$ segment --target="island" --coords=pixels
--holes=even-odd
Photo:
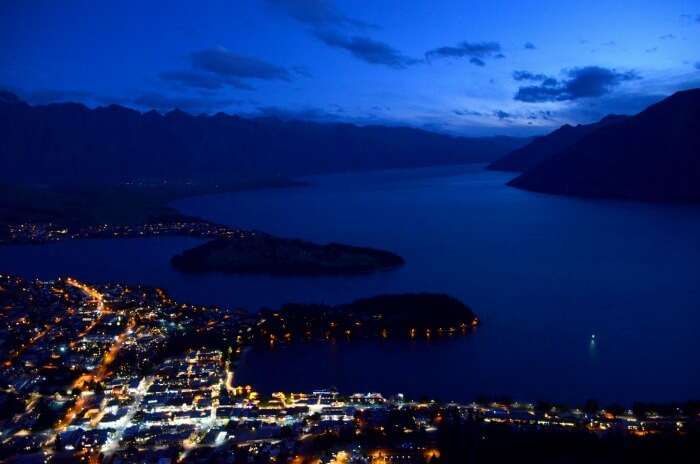
[[[218,238],[193,248],[173,257],[171,261],[174,268],[182,272],[195,273],[211,272],[268,274],[275,275],[343,275],[362,274],[395,268],[403,265],[404,261],[401,257],[390,252],[369,248],[352,246],[334,243],[320,245],[297,239],[288,239],[275,237],[262,233],[254,232],[230,238]]]
[[[301,304],[286,304],[278,310],[261,309],[257,327],[259,341],[289,341],[294,338],[315,339],[348,338],[352,337],[367,338],[405,338],[449,336],[459,334],[465,335],[468,330],[478,325],[479,321],[471,308],[455,298],[448,295],[436,293],[407,293],[403,294],[386,294],[358,300],[351,303],[337,305]]]

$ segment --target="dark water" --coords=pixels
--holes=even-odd
[[[502,394],[525,400],[547,399],[578,403],[592,397],[602,401],[681,400],[700,397],[700,336],[700,208],[565,198],[529,193],[502,186],[510,175],[462,167],[315,177],[311,188],[259,191],[188,199],[177,204],[186,213],[281,235],[324,242],[333,241],[385,248],[403,255],[408,264],[401,270],[353,278],[290,278],[211,275],[190,277],[169,269],[169,256],[199,242],[189,239],[169,239],[71,242],[44,246],[0,248],[0,271],[47,277],[67,273],[91,280],[141,281],[166,287],[177,299],[252,308],[292,301],[336,303],[383,292],[434,291],[451,293],[473,307],[484,323],[469,337],[429,342],[396,342],[310,343],[246,353],[237,378],[262,390],[298,390],[335,385],[343,391],[371,390],[433,396],[444,399],[470,399],[479,394]]]

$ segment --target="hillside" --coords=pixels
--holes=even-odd
[[[541,162],[557,154],[563,150],[573,145],[587,135],[602,127],[623,121],[628,117],[621,115],[609,115],[598,122],[591,124],[572,126],[567,124],[544,136],[536,138],[530,143],[511,152],[502,158],[495,161],[488,166],[489,170],[510,171],[518,171],[523,172],[535,166]]]
[[[597,129],[570,147],[536,166],[510,182],[512,186],[533,191],[580,196],[607,197],[659,202],[700,202],[700,88],[676,93],[636,115],[618,123]]]

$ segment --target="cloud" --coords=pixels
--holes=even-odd
[[[197,113],[204,112],[211,112],[225,108],[240,102],[239,100],[201,97],[177,97],[156,93],[146,93],[129,100],[125,100],[121,103],[129,104],[144,108],[165,111],[175,109],[180,109],[185,111]]]
[[[34,105],[44,105],[52,103],[71,102],[89,103],[100,99],[93,93],[88,91],[67,89],[40,89],[29,91],[19,88],[0,86],[0,90],[14,94],[22,98],[21,100]]]
[[[513,99],[529,103],[536,102],[559,101],[576,100],[582,98],[603,96],[622,83],[639,78],[636,72],[632,71],[622,73],[615,70],[596,66],[589,66],[581,68],[575,68],[564,72],[566,79],[560,80],[549,77],[545,79],[538,85],[520,87]]]
[[[214,74],[207,74],[190,70],[182,70],[180,71],[169,71],[160,73],[159,78],[164,81],[172,82],[180,86],[206,90],[219,90],[226,86],[252,91],[253,87],[237,79],[224,76],[218,76]]]
[[[526,110],[506,111],[502,109],[495,109],[482,112],[468,109],[456,109],[451,112],[457,116],[466,118],[471,122],[475,122],[479,124],[493,128],[500,127],[504,127],[504,122],[509,127],[513,128],[540,127],[549,127],[555,125],[558,121],[555,117],[553,112],[549,110]]]
[[[477,111],[466,109],[455,109],[457,110],[453,110],[453,113],[459,116],[481,116],[484,114],[482,113]]]
[[[387,117],[385,112],[391,109],[387,107],[372,107],[370,112],[347,112],[343,107],[334,104],[329,106],[328,109],[317,107],[287,108],[276,106],[258,106],[254,112],[244,113],[243,116],[252,117],[268,117],[288,121],[311,121],[325,123],[344,123],[360,125],[377,124],[391,126],[404,125],[408,124],[408,121],[393,120]],[[376,112],[383,113],[377,116]]]
[[[309,70],[304,66],[295,66],[291,68],[292,71],[299,76],[307,78],[312,78],[313,76]]]
[[[543,74],[534,74],[528,71],[517,70],[513,72],[513,78],[517,81],[531,80],[532,81],[544,81],[548,77]]]
[[[524,44],[524,48],[528,50],[532,50],[536,49],[536,46],[531,42],[527,42]]]
[[[341,116],[336,113],[342,113],[345,111],[340,107],[334,107],[334,111],[328,111],[324,109],[315,107],[309,107],[298,109],[292,109],[275,106],[260,106],[256,108],[256,113],[251,114],[251,116],[258,117],[268,117],[286,120],[303,120],[324,122],[337,121],[341,120]]]
[[[673,34],[664,34],[659,37],[660,40],[666,40],[675,39],[675,35]]]
[[[349,17],[340,12],[334,2],[329,0],[266,0],[268,4],[281,10],[294,19],[302,23],[310,25],[316,28],[338,27],[343,28],[369,29],[376,28],[376,26],[354,18]]]
[[[511,114],[501,110],[498,110],[494,111],[494,116],[495,116],[500,120],[505,120],[510,118],[511,116]]]
[[[691,23],[692,22],[696,23],[700,23],[700,14],[695,15],[691,14],[682,14],[681,13],[680,18],[687,23]]]
[[[256,58],[243,56],[233,53],[222,47],[200,50],[191,54],[191,60],[194,68],[214,74],[227,79],[233,79],[240,78],[245,79],[276,80],[291,81],[292,79],[288,70]]]
[[[478,66],[485,66],[485,59],[492,58],[502,58],[506,57],[501,52],[501,47],[499,43],[495,42],[486,42],[472,43],[464,41],[456,46],[445,46],[429,50],[425,54],[427,60],[442,58],[469,58],[471,63]]]
[[[345,50],[351,53],[354,57],[371,64],[382,65],[388,66],[397,69],[402,69],[406,67],[420,62],[420,60],[413,59],[405,56],[392,47],[384,43],[367,37],[355,36],[347,37],[331,32],[316,31],[315,36],[328,46]]]
[[[528,119],[536,120],[539,119],[547,121],[552,121],[556,120],[554,119],[552,111],[548,110],[540,110],[540,111],[533,113],[528,114]]]
[[[340,11],[332,0],[266,0],[268,4],[282,11],[297,21],[310,26],[314,37],[330,47],[348,51],[352,56],[367,63],[386,66],[396,69],[401,69],[422,61],[406,56],[388,44],[363,35],[350,35],[346,33],[348,29],[362,30],[377,29],[377,26],[358,19],[347,16]]]
[[[556,111],[556,120],[575,123],[583,123],[594,122],[609,114],[622,114],[629,115],[636,114],[653,104],[662,100],[677,91],[686,90],[700,87],[700,78],[689,79],[687,75],[650,78],[645,79],[645,84],[643,88],[643,92],[623,89],[609,93],[598,98],[580,99],[562,107]]]
[[[190,54],[191,69],[168,71],[161,72],[158,76],[160,80],[174,84],[178,87],[208,91],[217,91],[226,87],[244,90],[251,90],[255,89],[245,81],[249,79],[291,81],[293,74],[298,77],[307,73],[303,68],[297,67],[289,70],[253,57],[244,56],[233,53],[222,47],[217,47],[194,52]]]

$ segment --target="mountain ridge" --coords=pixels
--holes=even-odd
[[[619,123],[602,127],[587,135],[573,145],[510,181],[509,185],[530,191],[578,196],[616,198],[655,202],[700,202],[700,88],[678,92]]]
[[[611,114],[606,116],[598,122],[573,126],[569,124],[565,124],[546,135],[538,137],[528,144],[513,151],[488,165],[488,170],[524,172],[556,154],[562,150],[574,144],[590,133],[604,126],[625,120],[629,116]]]
[[[47,105],[29,105],[5,91],[0,98],[0,160],[7,168],[0,176],[0,182],[23,183],[54,183],[58,178],[67,183],[92,181],[117,183],[137,179],[193,180],[200,182],[228,180],[232,178],[251,178],[307,175],[333,172],[490,162],[524,143],[526,139],[498,137],[490,138],[455,137],[413,128],[374,125],[360,126],[348,123],[324,123],[274,118],[249,118],[221,113],[213,115],[193,115],[178,109],[163,114],[153,111],[142,112],[119,105],[102,106],[92,109],[80,103],[54,103]]]

